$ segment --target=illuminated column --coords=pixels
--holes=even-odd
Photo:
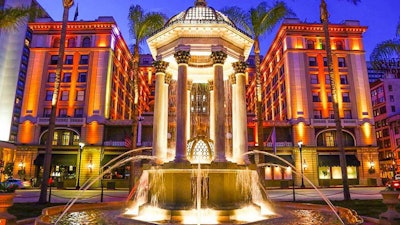
[[[193,83],[192,81],[188,81],[187,84],[187,98],[189,102],[188,101],[187,108],[187,128],[186,126],[187,132],[187,139],[188,141],[191,137],[191,121],[190,114],[191,110],[190,107],[191,91]]]
[[[168,120],[169,122],[168,116],[169,98],[169,87],[172,77],[172,75],[170,74],[166,74],[165,78],[164,91],[164,109],[165,107],[164,116],[165,118],[163,126],[164,126],[165,134],[163,142],[165,144],[163,145],[167,152],[168,152]],[[168,153],[166,153],[166,157],[169,158]]]
[[[176,141],[176,149],[175,162],[183,162],[187,161],[186,152],[187,130],[186,132],[187,126],[187,82],[187,72],[188,62],[190,58],[190,52],[183,50],[179,50],[175,52],[174,56],[178,64],[178,68],[177,91],[177,104]]]
[[[238,114],[235,116],[236,120],[231,124],[235,125],[233,132],[237,133],[233,137],[238,140],[234,144],[237,148],[236,156],[234,153],[234,157],[236,157],[238,164],[244,164],[247,160],[247,155],[243,155],[248,151],[247,139],[248,135],[247,134],[247,119],[246,100],[245,85],[246,81],[245,72],[247,66],[246,62],[241,61],[239,62],[233,63],[233,67],[235,71],[236,81],[236,93],[232,93],[235,97],[236,102],[235,109],[232,113]]]
[[[215,151],[215,155],[214,162],[226,162],[225,147],[225,121],[224,98],[224,90],[223,69],[223,65],[227,55],[224,51],[213,51],[211,55],[211,59],[213,60],[214,74],[214,106],[215,118],[214,116],[215,132],[214,134],[215,138],[214,143]]]
[[[214,117],[215,119],[214,102],[214,85],[213,80],[209,80],[208,82],[208,86],[210,93],[209,101],[210,103],[209,108],[210,112],[209,125],[209,131],[210,139],[214,141],[215,141],[215,135],[214,137],[215,131],[215,124]]]
[[[237,106],[238,106],[237,101],[237,91],[236,78],[235,74],[233,74],[230,76],[230,80],[232,85],[232,119],[231,117],[232,123],[232,161],[236,163],[238,162],[238,150],[239,152],[238,145],[238,138],[237,123],[238,119]]]
[[[165,71],[169,63],[162,61],[154,61],[154,65],[156,72],[156,76],[155,99],[154,109],[153,130],[153,155],[157,157],[157,162],[162,162],[166,159],[167,153],[166,155],[167,151],[164,141],[167,139],[163,137],[166,137],[167,133],[164,126],[165,120],[168,118],[165,118],[166,113],[165,104],[164,90],[165,76]]]

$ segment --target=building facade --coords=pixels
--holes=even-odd
[[[321,24],[302,23],[297,19],[287,19],[280,28],[261,65],[263,84],[263,95],[264,145],[272,151],[272,145],[275,139],[277,154],[287,158],[291,155],[298,172],[303,171],[305,176],[315,184],[324,185],[341,184],[341,175],[339,163],[339,152],[336,146],[335,136],[336,136],[329,76],[327,66],[323,28]],[[335,78],[339,102],[340,115],[344,136],[344,143],[347,160],[349,183],[365,185],[379,183],[377,179],[379,169],[371,101],[369,94],[368,78],[362,39],[362,34],[366,31],[366,27],[360,25],[358,21],[347,21],[342,24],[330,24],[329,29],[331,40]],[[279,181],[293,179],[288,172],[280,168],[266,167],[266,179],[275,184]],[[255,113],[255,81],[253,80],[247,92],[250,109]],[[251,145],[258,145],[256,123],[249,123],[249,135],[253,134]],[[296,184],[300,186],[300,175],[295,180]]]
[[[51,109],[51,101],[54,89],[55,73],[57,62],[63,60],[59,100],[56,112],[56,131],[54,135],[52,159],[52,175],[59,185],[65,187],[74,187],[80,180],[84,181],[93,175],[97,175],[102,172],[101,167],[112,159],[128,150],[127,141],[130,137],[132,132],[133,102],[133,92],[131,66],[131,60],[132,56],[129,49],[112,17],[100,17],[94,21],[80,21],[68,22],[67,29],[65,57],[58,60],[58,50],[60,44],[61,22],[45,20],[29,24],[32,35],[27,81],[21,113],[18,137],[19,146],[15,162],[24,162],[25,178],[36,177],[39,181],[42,175],[45,146]],[[106,179],[115,179],[116,185],[126,185],[129,168],[125,165],[121,165],[102,177]],[[140,104],[139,113],[150,110],[148,103],[150,91],[144,78],[140,75],[139,82]]]

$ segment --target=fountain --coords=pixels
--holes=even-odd
[[[148,39],[148,44],[153,57],[158,60],[154,62],[156,81],[153,135],[153,162],[143,166],[143,173],[135,190],[133,201],[114,203],[92,204],[79,204],[72,206],[73,202],[67,207],[57,207],[44,210],[43,215],[36,220],[36,224],[68,224],[79,221],[82,216],[86,224],[135,224],[296,224],[300,221],[304,224],[360,224],[358,217],[352,214],[350,210],[335,207],[328,201],[329,207],[320,207],[290,203],[273,203],[268,200],[267,193],[260,187],[257,166],[248,162],[247,121],[245,86],[246,59],[251,51],[253,42],[250,36],[237,28],[231,20],[221,13],[207,5],[206,0],[197,0],[193,6],[171,18],[161,30]],[[136,156],[117,162],[117,165],[132,160],[141,159]],[[167,151],[172,142],[176,145],[174,151]],[[100,178],[104,174],[99,174],[91,183]],[[176,135],[171,139],[167,136],[172,133]],[[261,154],[265,152],[251,152]]]

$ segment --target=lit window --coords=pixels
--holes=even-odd
[[[319,84],[318,77],[318,75],[316,74],[311,74],[310,77],[310,83],[313,84]]]
[[[50,72],[48,76],[48,82],[52,83],[55,82],[56,74],[54,72]]]
[[[47,101],[51,101],[53,96],[53,91],[52,90],[48,90],[47,92],[46,90],[46,95],[45,100]]]
[[[84,101],[85,95],[85,91],[80,90],[82,91],[77,91],[76,101]]]
[[[62,91],[61,94],[61,101],[67,101],[69,96],[69,91]]]

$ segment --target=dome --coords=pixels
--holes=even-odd
[[[212,24],[219,23],[227,24],[237,29],[234,23],[225,15],[211,7],[208,7],[205,0],[196,0],[194,7],[191,7],[184,11],[170,18],[165,25],[165,27],[175,24]]]

